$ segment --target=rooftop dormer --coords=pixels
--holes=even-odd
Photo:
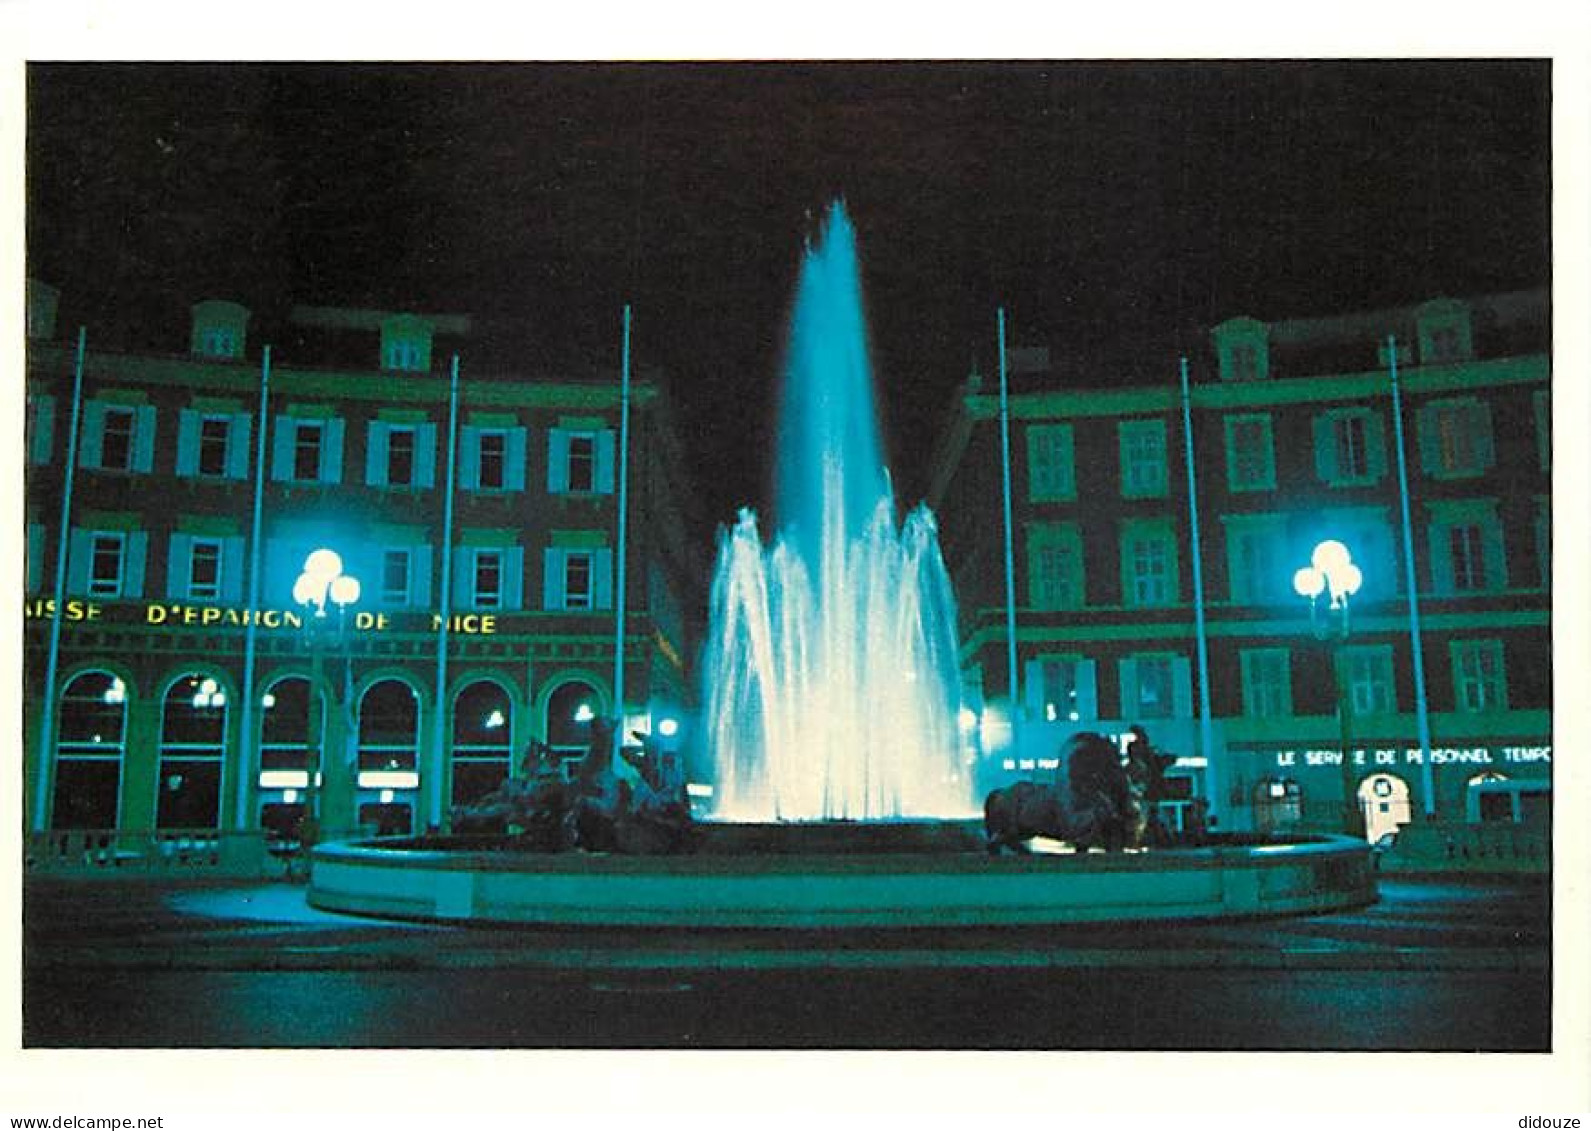
[[[427,372],[430,367],[432,340],[435,328],[431,320],[412,314],[393,314],[381,320],[381,369],[391,371]]]
[[[195,357],[228,360],[243,358],[245,352],[247,328],[250,317],[250,311],[239,304],[223,300],[211,299],[196,303],[192,308],[192,322],[190,350]]]
[[[1443,364],[1470,360],[1474,357],[1473,348],[1471,311],[1468,304],[1456,299],[1438,298],[1427,302],[1418,307],[1416,314],[1420,361],[1423,365]]]
[[[1223,382],[1263,380],[1269,377],[1269,325],[1244,315],[1226,320],[1213,328],[1211,335],[1218,357],[1220,378]]]

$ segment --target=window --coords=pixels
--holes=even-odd
[[[104,412],[101,433],[99,466],[104,469],[127,470],[131,469],[136,415],[133,409],[118,407],[107,407]]]
[[[1076,522],[1040,522],[1029,524],[1027,534],[1028,568],[1028,604],[1038,610],[1076,609],[1084,606],[1084,568],[1080,534]]]
[[[1483,712],[1505,709],[1507,704],[1503,646],[1500,640],[1453,640],[1449,646],[1453,672],[1456,709],[1466,712]]]
[[[573,492],[591,492],[595,487],[595,437],[587,434],[576,434],[569,437],[568,448],[568,489]]]
[[[1284,648],[1241,649],[1240,658],[1243,692],[1244,714],[1249,717],[1266,718],[1290,716],[1293,710],[1290,677],[1290,653]]]
[[[544,607],[547,611],[608,609],[612,607],[612,551],[601,543],[600,536],[587,531],[553,531],[553,546],[544,551]]]
[[[1283,601],[1291,596],[1292,563],[1286,560],[1287,544],[1286,517],[1281,515],[1223,516],[1226,529],[1229,592],[1235,604],[1259,605]]]
[[[357,763],[359,771],[415,770],[418,764],[419,702],[417,693],[404,682],[390,678],[371,684],[359,702]]]
[[[477,549],[474,553],[473,573],[472,578],[474,605],[479,608],[501,608],[504,603],[504,553],[498,549]]]
[[[564,605],[570,609],[589,609],[594,607],[593,564],[591,552],[569,551],[564,556]]]
[[[574,427],[568,424],[549,430],[548,490],[553,493],[609,494],[614,491],[615,432],[595,426],[597,420],[590,426]]]
[[[1124,605],[1137,607],[1165,606],[1175,604],[1177,597],[1177,580],[1175,572],[1175,549],[1169,520],[1130,520],[1124,524],[1121,542],[1121,557]]]
[[[1386,459],[1383,427],[1379,414],[1367,408],[1333,409],[1315,418],[1314,436],[1317,473],[1320,481],[1336,486],[1355,486],[1375,483],[1386,473]]]
[[[415,484],[416,433],[412,427],[392,427],[387,430],[387,453],[386,484],[394,486],[411,486]]]
[[[1507,587],[1507,571],[1501,526],[1494,500],[1445,500],[1427,505],[1433,517],[1429,533],[1434,591],[1440,596],[1455,596],[1501,590]]]
[[[231,358],[237,355],[237,342],[235,336],[229,329],[212,327],[204,331],[201,336],[200,353],[205,356],[213,358]]]
[[[110,829],[118,825],[120,777],[125,744],[127,687],[120,678],[104,671],[91,671],[74,676],[62,691],[51,812],[52,829]]]
[[[1097,718],[1095,663],[1091,661],[1072,656],[1047,656],[1029,661],[1026,666],[1027,685],[1026,689],[1028,717],[1036,721],[1071,723]]]
[[[454,703],[451,750],[452,768],[451,802],[456,806],[478,801],[498,788],[509,775],[512,756],[512,705],[508,695],[497,683],[481,680],[472,683],[460,691]]]
[[[424,369],[422,349],[418,343],[405,340],[396,340],[388,343],[385,360],[385,367],[390,370],[405,371],[420,371]]]
[[[1272,423],[1269,415],[1253,414],[1227,417],[1225,421],[1228,487],[1234,492],[1275,489],[1275,473]]]
[[[292,479],[303,481],[317,481],[321,475],[321,463],[323,428],[319,422],[299,421],[294,425],[292,441]]]
[[[1167,491],[1167,440],[1165,424],[1162,420],[1123,421],[1118,427],[1122,467],[1122,492],[1125,497],[1163,497]]]
[[[1129,721],[1192,717],[1191,666],[1186,658],[1170,653],[1150,653],[1126,657],[1119,662],[1122,716]]]
[[[1252,344],[1233,345],[1230,354],[1230,371],[1232,380],[1244,381],[1257,379],[1260,374],[1259,358],[1260,354],[1258,347]]]
[[[1384,645],[1344,646],[1340,652],[1342,676],[1353,713],[1357,715],[1390,714],[1395,708],[1391,647]]]
[[[219,827],[222,770],[227,718],[227,699],[217,680],[198,672],[178,678],[168,690],[163,707],[156,828],[213,829]]]
[[[228,443],[231,419],[224,416],[207,416],[201,419],[198,441],[198,471],[200,475],[218,477],[226,475],[228,470]]]
[[[477,486],[483,490],[502,490],[506,483],[507,433],[500,431],[482,431],[479,435]]]
[[[1480,591],[1486,588],[1486,581],[1482,547],[1482,535],[1480,526],[1476,524],[1455,524],[1447,527],[1448,561],[1452,575],[1453,589],[1458,592]]]
[[[1075,498],[1072,425],[1068,424],[1030,425],[1027,431],[1029,499],[1036,502],[1069,500]]]
[[[383,550],[380,598],[384,605],[407,605],[410,599],[411,551],[405,548]]]
[[[94,596],[116,597],[122,595],[125,537],[119,533],[94,533],[90,539],[90,560],[88,584],[88,595]]]
[[[221,593],[222,544],[219,539],[194,537],[190,543],[189,574],[187,593],[193,599],[217,599]]]
[[[1476,397],[1430,402],[1421,409],[1418,418],[1422,470],[1436,478],[1457,478],[1478,476],[1491,469],[1495,462],[1492,422],[1489,406]]]

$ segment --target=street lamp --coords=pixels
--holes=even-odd
[[[1347,695],[1348,687],[1342,667],[1342,647],[1350,635],[1350,598],[1359,591],[1364,578],[1346,546],[1337,540],[1324,540],[1315,547],[1309,565],[1298,570],[1294,576],[1294,590],[1309,601],[1313,636],[1329,646],[1340,729],[1344,824],[1347,834],[1362,839],[1365,834],[1364,817],[1355,795],[1355,777],[1351,760],[1351,703]]]
[[[291,592],[295,602],[314,613],[304,621],[311,658],[312,685],[318,699],[323,682],[325,649],[333,646],[340,647],[344,644],[345,609],[359,600],[361,585],[357,579],[343,572],[343,560],[334,550],[320,548],[309,554]],[[326,766],[325,751],[329,714],[325,699],[319,699],[321,706],[316,748],[306,750],[305,824],[301,828],[300,843],[307,852],[319,830],[316,825],[320,783],[318,779]],[[346,712],[351,696],[351,668],[345,653],[341,705],[344,712],[344,733],[346,742],[347,723]],[[328,603],[336,608],[337,614],[334,626],[327,618],[326,610]]]

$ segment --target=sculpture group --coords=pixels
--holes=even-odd
[[[1176,839],[1159,817],[1158,804],[1165,794],[1166,772],[1176,759],[1153,748],[1142,728],[1134,727],[1124,762],[1112,740],[1094,732],[1080,732],[1066,741],[1060,752],[1055,780],[1050,783],[1023,781],[991,792],[985,800],[984,818],[987,847],[991,854],[1028,851],[1028,841],[1037,836],[1067,843],[1080,852],[1097,847],[1109,851],[1169,846]],[[1196,826],[1188,835],[1196,840],[1203,831]]]
[[[455,833],[511,835],[519,846],[535,851],[555,852],[573,850],[661,855],[691,849],[693,825],[682,776],[668,769],[664,755],[646,735],[634,733],[640,745],[614,747],[615,727],[605,719],[592,720],[592,738],[587,750],[567,779],[553,750],[541,742],[531,742],[521,777],[507,779],[497,790],[472,804],[455,808],[451,822]],[[637,772],[633,783],[616,771],[615,753]]]
[[[614,724],[602,718],[591,723],[591,744],[567,778],[551,746],[532,741],[520,776],[510,778],[483,799],[452,811],[454,833],[511,835],[518,846],[540,852],[588,851],[652,855],[690,851],[695,845],[690,803],[683,777],[646,734],[633,733],[639,745],[614,746]],[[1053,782],[1022,781],[993,791],[984,799],[983,822],[988,853],[1025,852],[1034,836],[1065,842],[1078,851],[1164,848],[1180,840],[1198,842],[1204,829],[1198,820],[1178,838],[1159,817],[1159,803],[1165,795],[1166,772],[1176,759],[1155,749],[1141,727],[1134,727],[1124,760],[1111,739],[1089,730],[1074,735],[1062,745]],[[636,771],[634,783],[617,771],[615,754]]]

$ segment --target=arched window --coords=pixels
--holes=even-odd
[[[278,840],[295,840],[304,814],[311,772],[315,772],[319,786],[319,744],[311,740],[321,718],[308,678],[286,676],[269,685],[260,697],[260,749],[261,827]]]
[[[359,738],[358,755],[360,771],[389,770],[416,770],[418,762],[418,699],[413,689],[398,679],[386,679],[371,685],[360,700],[358,730]]]
[[[546,734],[548,743],[559,758],[566,760],[583,756],[589,746],[591,733],[590,722],[602,709],[601,699],[595,689],[585,682],[574,680],[562,684],[553,691],[547,702]]]
[[[189,673],[172,682],[163,702],[156,828],[207,828],[219,828],[222,767],[224,755],[228,704],[226,694],[215,679],[202,673]]]
[[[108,829],[117,827],[122,760],[125,749],[126,688],[122,680],[103,671],[90,671],[75,676],[62,690],[50,827],[65,829]]]
[[[469,684],[458,693],[454,703],[451,750],[453,774],[451,796],[453,805],[467,804],[491,793],[509,776],[511,764],[512,706],[507,692],[493,681],[481,680]]]
[[[362,786],[368,775],[395,772],[415,773],[418,765],[419,704],[416,692],[408,684],[396,679],[385,679],[372,684],[360,700],[358,726],[358,768]],[[372,826],[378,836],[405,835],[413,831],[413,789],[382,784],[370,788],[380,788],[379,800],[360,802],[357,818],[362,825]]]

